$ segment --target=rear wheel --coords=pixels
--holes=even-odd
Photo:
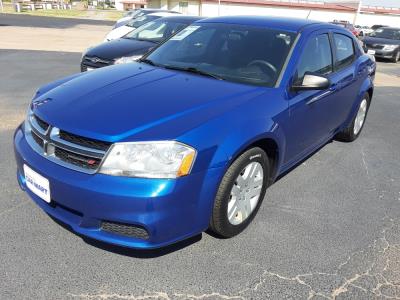
[[[396,63],[400,61],[400,50],[398,50],[393,56],[392,60],[391,58],[392,62]]]
[[[370,103],[369,93],[366,93],[362,99],[359,105],[357,113],[350,125],[345,129],[337,135],[337,139],[343,141],[347,142],[351,142],[355,140],[360,134],[363,128],[367,115]]]
[[[217,234],[223,237],[232,237],[240,233],[250,224],[257,212],[265,195],[270,172],[268,158],[266,154],[261,148],[255,147],[245,152],[233,162],[226,172],[221,182],[215,200],[210,225],[210,229]]]

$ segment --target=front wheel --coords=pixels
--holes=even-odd
[[[218,235],[226,238],[235,236],[244,230],[250,224],[257,212],[265,195],[270,172],[269,161],[265,152],[259,146],[246,151],[235,160],[225,173],[220,185],[215,200],[210,225],[210,229]]]
[[[360,134],[363,128],[367,115],[370,103],[370,98],[368,93],[366,93],[362,99],[360,103],[358,108],[357,113],[354,118],[350,125],[337,135],[336,138],[341,141],[347,142],[351,142],[355,140]]]
[[[392,62],[396,63],[400,61],[400,50],[399,50],[395,53],[394,54],[392,60],[391,58]]]

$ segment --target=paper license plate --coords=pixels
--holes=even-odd
[[[35,194],[45,201],[49,203],[51,202],[50,189],[49,180],[39,174],[26,165],[24,165],[24,173],[26,182],[26,186]]]

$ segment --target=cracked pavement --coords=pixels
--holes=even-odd
[[[371,109],[362,136],[354,143],[331,142],[274,184],[267,192],[264,202],[255,220],[247,230],[233,239],[220,240],[205,233],[195,238],[159,251],[139,251],[115,247],[80,238],[46,216],[17,186],[12,148],[12,131],[24,117],[27,105],[39,85],[79,70],[80,54],[71,52],[0,50],[0,208],[0,299],[179,299],[314,299],[400,299],[400,82],[398,78],[400,66],[385,62],[378,62],[377,85]]]

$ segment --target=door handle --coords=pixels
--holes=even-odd
[[[329,91],[333,92],[337,90],[338,88],[338,84],[336,83],[334,84],[332,84],[329,89]]]

